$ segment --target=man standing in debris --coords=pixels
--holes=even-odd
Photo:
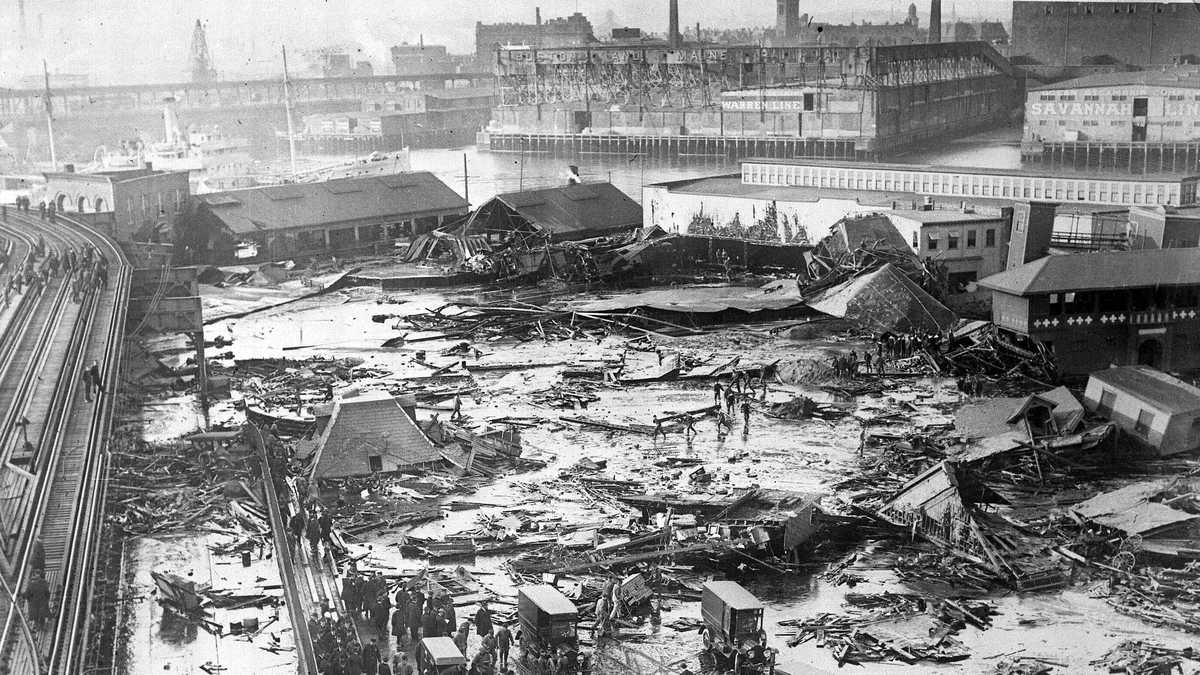
[[[718,437],[723,436],[723,432],[732,432],[732,420],[729,414],[723,411],[719,411],[717,414],[717,427]]]
[[[423,617],[422,612],[423,601],[418,595],[414,593],[408,607],[407,621],[406,621],[410,634],[411,642],[415,644],[420,638]]]
[[[327,546],[331,551],[333,547],[331,538],[332,532],[332,515],[327,511],[323,510],[318,520],[322,540],[325,541]]]
[[[389,619],[391,612],[391,602],[385,590],[378,594],[374,609],[372,615],[372,619],[378,633],[382,636],[386,635]]]
[[[724,394],[726,407],[728,413],[732,415],[737,397],[736,393],[731,383],[726,389]]]
[[[315,564],[319,566],[321,562],[319,555],[319,546],[321,539],[321,527],[315,514],[311,514],[307,522],[305,534],[311,545],[312,555]]]
[[[493,632],[493,628],[491,616],[486,601],[482,601],[475,617],[475,622],[477,634],[481,637],[489,635]]]
[[[685,425],[685,437],[689,438],[698,434],[697,430],[695,428],[695,417],[687,413],[683,418]]]
[[[741,410],[744,421],[744,433],[748,432],[750,422],[751,406],[749,399],[744,399],[741,405]]]
[[[661,434],[664,440],[666,440],[666,433],[663,427],[664,424],[664,420],[657,418],[654,419],[655,425],[654,431],[652,437],[652,443]]]
[[[722,387],[719,381],[718,381],[713,384],[714,400],[714,405],[720,405],[722,401]]]
[[[391,632],[396,642],[396,650],[399,651],[403,650],[405,636],[408,630],[407,620],[408,608],[406,605],[397,605],[397,608],[393,611],[391,619]]]
[[[297,508],[296,513],[292,515],[289,521],[289,528],[293,536],[292,548],[293,552],[298,551],[302,542],[306,524],[302,508]]]
[[[512,643],[512,636],[506,624],[500,624],[497,628],[495,634],[498,659],[498,664],[502,670],[507,669],[509,654]],[[599,614],[596,621],[599,622]]]
[[[34,628],[40,629],[45,621],[50,615],[49,605],[50,597],[50,588],[40,569],[35,571],[33,578],[28,582],[25,592],[25,597],[27,601],[27,618]]]
[[[381,655],[376,638],[371,638],[370,642],[362,648],[362,653],[363,671],[364,675],[377,675],[377,667],[381,660]]]
[[[461,420],[462,416],[461,410],[462,406],[462,401],[459,394],[455,394],[453,402],[453,409],[450,417],[451,421],[456,421]]]

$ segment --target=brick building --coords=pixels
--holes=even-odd
[[[1200,68],[1173,68],[1172,69],[1098,74],[1029,89],[1026,97],[1024,143],[1059,142],[1130,142],[1183,143],[1200,141]]]
[[[1004,208],[999,215],[950,210],[897,210],[889,212],[889,217],[906,238],[920,257],[937,261],[947,269],[950,290],[957,290],[965,285],[1004,270],[1006,265],[1013,213],[1011,208]]]
[[[1049,255],[984,279],[979,284],[992,291],[993,321],[1001,328],[1042,342],[1053,351],[1061,374],[1071,375],[1086,374],[1111,365],[1141,364],[1168,370],[1190,370],[1200,368],[1200,248],[1182,248]]]
[[[1192,2],[1061,2],[1014,0],[1013,5],[1011,57],[1036,65],[1059,66],[1085,66],[1111,64],[1142,66],[1174,64],[1186,59],[1195,60],[1200,53],[1200,12]]]
[[[578,12],[564,18],[556,18],[542,23],[539,10],[534,24],[512,23],[488,24],[476,23],[476,58],[483,63],[494,63],[496,50],[503,45],[526,45],[540,48],[573,47],[583,46],[596,42],[591,22],[582,14]]]
[[[60,213],[94,214],[93,221],[117,241],[160,241],[164,237],[169,238],[170,224],[189,202],[190,190],[187,171],[157,171],[148,165],[146,169],[77,173],[70,164],[66,171],[45,173],[47,202],[52,203]]]

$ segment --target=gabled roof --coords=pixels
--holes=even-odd
[[[854,214],[843,218],[833,225],[829,237],[831,245],[826,245],[832,250],[847,250],[852,251],[865,244],[873,245],[878,241],[880,246],[904,253],[912,254],[912,249],[888,216],[882,213],[862,215]]]
[[[538,190],[501,194],[495,198],[538,227],[550,233],[554,239],[584,238],[607,232],[641,227],[643,217],[641,205],[610,183],[601,182],[556,187]]]
[[[922,289],[890,262],[875,271],[856,277],[822,291],[807,303],[814,310],[853,322],[861,328],[881,332],[897,332],[922,334],[939,333],[952,327],[957,319],[955,314]]]
[[[1048,256],[1013,269],[987,277],[978,283],[985,288],[1013,295],[1024,296],[1068,292],[1170,286],[1200,285],[1200,248],[1177,248],[1128,251],[1104,251]]]
[[[299,183],[267,186],[197,195],[197,199],[204,204],[234,232],[242,234],[256,231],[306,227],[376,218],[397,217],[414,217],[427,214],[466,210],[467,202],[430,172],[412,172],[390,175],[346,178],[314,183]]]
[[[385,392],[372,392],[345,396],[335,402],[333,412],[317,443],[316,453],[312,463],[314,478],[369,474],[367,455],[380,455],[385,472],[396,468],[442,461],[441,453],[404,409],[398,399]]]
[[[1097,371],[1091,374],[1091,379],[1108,385],[1153,406],[1160,411],[1172,413],[1184,413],[1200,411],[1200,389],[1160,371],[1146,366],[1135,365],[1115,367]]]

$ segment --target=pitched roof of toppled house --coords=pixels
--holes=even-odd
[[[1152,500],[1172,491],[1180,484],[1178,478],[1135,483],[1107,493],[1103,493],[1074,506],[1072,510],[1081,517],[1101,525],[1132,534],[1148,536],[1163,533],[1182,523],[1200,520],[1200,516],[1180,510]]]
[[[820,242],[830,252],[853,251],[861,246],[886,248],[915,257],[912,248],[887,215],[882,213],[850,214],[832,225],[829,235]]]
[[[610,232],[641,227],[643,219],[642,208],[637,202],[610,183],[598,182],[555,187],[528,191],[499,194],[496,199],[540,229],[550,233],[555,240],[588,238]]]
[[[402,406],[402,401],[385,392],[349,393],[335,401],[332,414],[318,441],[312,465],[313,477],[318,479],[372,474],[371,457],[377,457],[379,463],[376,471],[387,472],[442,461],[441,453]]]
[[[466,209],[467,202],[430,172],[410,172],[400,174],[345,178],[313,183],[282,184],[197,195],[196,199],[205,204],[235,234],[246,234],[268,230],[278,230],[393,216],[413,217]]]
[[[1128,251],[1105,251],[1048,256],[1006,271],[989,276],[978,282],[980,286],[1012,295],[1024,296],[1054,293],[1167,286],[1200,285],[1200,248],[1177,248]]]
[[[874,331],[928,334],[939,334],[953,326],[957,319],[956,315],[926,292],[889,262],[875,271],[851,279],[819,293],[807,302],[811,308],[834,317],[846,319],[865,329]]]
[[[1093,372],[1090,377],[1098,381],[1109,385],[1131,395],[1163,412],[1174,413],[1184,413],[1200,411],[1200,389],[1172,376],[1147,366],[1136,365],[1115,367]]]

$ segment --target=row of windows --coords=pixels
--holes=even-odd
[[[1043,94],[1038,97],[1038,101],[1073,101],[1076,99],[1075,95],[1062,95],[1056,96],[1052,94]],[[1165,98],[1169,101],[1176,102],[1191,100],[1200,101],[1200,94],[1190,96],[1184,95],[1170,95]],[[1115,102],[1128,101],[1128,95],[1111,95],[1110,99]],[[1100,101],[1101,97],[1098,95],[1084,95],[1082,101]]]
[[[1140,9],[1139,4],[1132,4],[1120,5],[1118,4],[1113,6],[1113,13],[1116,14],[1126,13],[1131,14],[1135,13]],[[1045,5],[1044,9],[1045,15],[1053,15],[1054,11],[1053,5]],[[1155,13],[1164,13],[1164,6],[1160,4],[1153,5]],[[1087,15],[1093,14],[1094,7],[1088,5],[1083,8]],[[1073,6],[1069,6],[1070,14],[1074,15],[1078,14],[1078,8]],[[1172,4],[1170,5],[1172,13],[1177,11],[1176,5]]]
[[[1196,184],[1102,180],[1012,176],[964,175],[936,172],[880,170],[865,168],[851,168],[772,164],[744,162],[742,177],[743,183],[751,185],[771,185],[822,188],[917,192],[924,194],[1083,201],[1123,204],[1169,204],[1186,205],[1195,202]]]
[[[931,232],[926,235],[926,249],[930,251],[939,250],[940,233]],[[948,232],[947,237],[947,250],[955,250],[959,248],[960,234],[956,232]],[[972,249],[977,247],[977,229],[966,229],[966,248]],[[996,231],[993,227],[985,230],[985,248],[992,248],[996,247]],[[915,231],[913,246],[917,246]]]

